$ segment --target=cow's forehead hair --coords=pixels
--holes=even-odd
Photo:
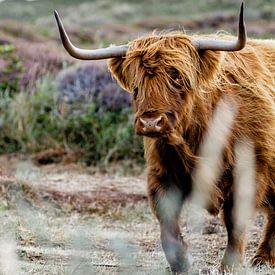
[[[162,80],[163,84],[167,84],[169,81],[169,69],[173,68],[177,70],[181,76],[189,77],[189,82],[195,82],[195,77],[196,67],[198,63],[198,55],[197,51],[193,45],[189,36],[179,33],[174,33],[155,35],[139,38],[131,42],[130,43],[128,52],[123,63],[123,70],[125,74],[132,83],[133,87],[139,83],[143,83],[146,77],[158,77]]]
[[[213,51],[198,52],[194,45],[192,44],[193,36],[189,36],[182,33],[176,33],[172,33],[147,36],[136,39],[129,43],[128,51],[124,57],[110,59],[109,63],[109,67],[112,73],[122,87],[130,92],[141,86],[144,88],[144,81],[153,88],[156,88],[156,84],[162,92],[170,84],[172,76],[170,69],[174,69],[181,80],[180,87],[183,90],[194,91],[201,97],[205,97],[200,92],[199,86],[204,85],[208,85],[214,78],[220,63],[220,53]],[[153,79],[159,79],[154,83]]]

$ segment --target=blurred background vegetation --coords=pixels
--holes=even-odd
[[[31,155],[37,163],[43,164],[63,161],[67,162],[82,161],[89,165],[108,166],[110,162],[127,161],[133,164],[142,163],[143,156],[142,141],[135,134],[133,128],[133,116],[131,108],[131,95],[118,87],[107,70],[106,61],[98,62],[79,62],[68,56],[61,45],[53,15],[53,9],[58,10],[73,42],[80,46],[92,48],[106,46],[112,43],[123,43],[156,29],[182,30],[188,33],[204,33],[215,32],[221,29],[235,34],[240,0],[172,0],[168,1],[154,0],[125,1],[121,0],[57,0],[53,1],[45,0],[1,0],[0,5],[0,154],[18,152]],[[275,0],[247,0],[245,13],[249,37],[269,38],[275,35]]]

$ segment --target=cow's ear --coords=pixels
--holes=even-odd
[[[121,57],[117,58],[114,58],[110,59],[108,63],[108,67],[112,74],[115,78],[119,84],[124,90],[129,91],[130,91],[129,82],[128,84],[127,78],[123,72],[124,64],[123,64],[125,59]]]
[[[198,79],[200,83],[198,84],[202,84],[207,83],[213,79],[217,73],[218,70],[221,62],[221,52],[214,51],[208,50],[203,50],[198,52],[199,56],[199,74]]]

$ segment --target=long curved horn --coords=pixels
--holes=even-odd
[[[53,11],[56,19],[60,34],[61,39],[63,44],[65,48],[72,57],[83,60],[92,60],[105,59],[115,57],[121,57],[125,55],[128,49],[128,45],[112,46],[106,48],[91,50],[81,49],[74,46],[71,42],[65,30],[57,11]]]
[[[246,28],[243,14],[244,6],[243,1],[240,9],[239,22],[238,39],[235,41],[220,40],[210,39],[202,39],[194,40],[193,42],[195,46],[198,50],[204,50],[223,51],[238,51],[245,47],[247,35],[246,32]]]

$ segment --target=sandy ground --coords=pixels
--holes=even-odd
[[[0,262],[0,267],[4,274],[154,274],[169,274],[169,270],[160,245],[158,223],[152,215],[147,202],[145,176],[135,177],[124,177],[115,175],[89,174],[89,170],[73,165],[64,167],[53,165],[38,168],[27,160],[17,161],[0,158],[1,172],[0,182],[1,190],[0,216],[2,221],[0,228],[1,237],[0,248],[0,254],[6,259]],[[188,211],[185,207],[182,214],[181,225],[183,235],[189,245],[190,251],[193,257],[192,274],[219,274],[218,269],[226,244],[226,232],[219,218],[210,216],[202,211],[202,223],[195,227],[189,224]],[[238,274],[253,274],[257,271],[248,268],[250,259],[256,250],[264,220],[262,215],[257,215],[250,228],[244,269]],[[272,274],[271,270],[265,269],[259,274]]]

